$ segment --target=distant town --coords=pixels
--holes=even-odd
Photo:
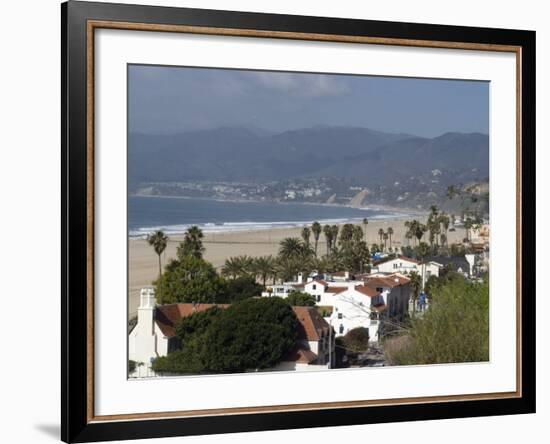
[[[436,169],[423,176],[415,176],[386,185],[369,186],[357,181],[334,177],[308,178],[299,178],[261,183],[193,181],[187,182],[156,182],[142,183],[132,189],[134,195],[207,198],[234,201],[265,201],[347,205],[356,207],[369,206],[384,206],[417,210],[425,209],[435,203],[448,210],[460,211],[459,202],[447,199],[449,180],[441,170]],[[478,206],[480,211],[488,211],[488,182],[473,181],[460,186],[464,192],[478,196],[479,202]]]

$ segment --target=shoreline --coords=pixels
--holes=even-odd
[[[257,231],[262,231],[274,229],[283,229],[302,228],[310,225],[316,220],[272,221],[263,222],[245,221],[214,223],[207,222],[201,223],[183,224],[147,227],[140,227],[128,231],[129,239],[143,239],[150,232],[161,228],[173,236],[183,235],[189,226],[197,226],[202,229],[204,233],[223,233]],[[326,203],[304,202],[286,202],[251,200],[233,200],[184,196],[150,195],[134,194],[128,197],[138,197],[172,199],[203,200],[228,203],[253,203],[283,205],[297,205],[355,209],[361,211],[371,211],[383,213],[369,216],[365,216],[369,221],[384,220],[399,220],[403,218],[416,218],[421,217],[426,213],[420,209],[399,208],[381,205],[369,206],[357,206]],[[362,217],[358,217],[316,219],[321,225],[330,224],[341,225],[348,223],[361,224]],[[171,227],[182,227],[177,230],[171,230]]]

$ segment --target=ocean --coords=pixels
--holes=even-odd
[[[355,208],[331,205],[290,203],[224,201],[211,199],[146,196],[130,196],[128,202],[128,229],[130,237],[143,237],[154,230],[162,230],[167,234],[171,235],[184,233],[189,226],[196,225],[205,232],[247,231],[275,228],[287,228],[304,226],[318,220],[321,224],[360,223],[363,218],[376,219],[398,217],[404,214],[363,208]]]

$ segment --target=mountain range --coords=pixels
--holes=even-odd
[[[128,161],[130,185],[147,182],[221,181],[228,182],[266,182],[306,177],[326,177],[347,178],[360,184],[390,183],[403,178],[428,174],[436,170],[450,184],[454,182],[486,179],[489,174],[489,135],[477,133],[448,133],[432,138],[420,137],[408,134],[383,132],[361,127],[333,127],[319,126],[274,134],[253,129],[230,127],[170,134],[149,134],[129,133]]]

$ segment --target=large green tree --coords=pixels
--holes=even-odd
[[[186,256],[179,260],[173,260],[165,267],[165,271],[162,275],[156,282],[156,286],[157,294],[161,295],[160,304],[184,302],[207,303],[216,302],[218,298],[224,294],[224,282],[217,274],[213,266],[209,263],[201,259],[191,256]]]
[[[290,305],[280,298],[261,298],[259,299],[250,299],[235,303],[225,309],[213,309],[193,314],[178,324],[177,333],[181,340],[181,349],[156,360],[153,365],[154,371],[177,374],[202,373],[234,373],[249,370],[269,368],[277,364],[296,343],[298,322]]]

